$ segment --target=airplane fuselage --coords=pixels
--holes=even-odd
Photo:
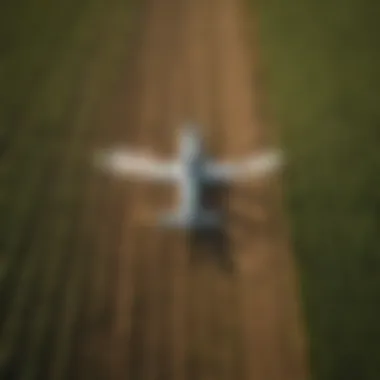
[[[198,218],[202,211],[202,206],[201,202],[203,186],[202,170],[204,162],[204,158],[202,150],[201,142],[197,135],[194,131],[189,130],[181,136],[180,147],[181,172],[179,181],[180,205],[180,212],[187,220],[194,221]]]

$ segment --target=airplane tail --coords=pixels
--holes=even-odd
[[[205,211],[195,218],[189,218],[185,215],[178,213],[169,213],[162,215],[159,221],[159,225],[168,228],[191,229],[198,229],[202,230],[207,229],[218,229],[221,225],[221,219],[218,213],[213,211]]]

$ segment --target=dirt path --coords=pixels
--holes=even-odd
[[[223,192],[228,220],[229,253],[233,260],[232,267],[224,267],[213,246],[201,246],[194,252],[182,234],[144,227],[144,217],[155,214],[168,207],[174,207],[175,190],[158,185],[114,184],[105,189],[107,197],[116,197],[101,223],[111,222],[113,210],[117,216],[111,228],[103,225],[103,232],[94,240],[100,244],[99,256],[104,267],[102,285],[96,289],[92,313],[100,314],[95,305],[100,304],[104,314],[100,330],[89,330],[82,348],[97,346],[97,353],[88,356],[80,378],[119,379],[224,379],[307,380],[307,373],[302,324],[297,301],[298,291],[282,213],[279,178],[230,189]],[[260,93],[252,90],[252,54],[248,48],[243,20],[244,12],[238,0],[147,0],[144,7],[139,50],[135,51],[134,64],[127,74],[133,79],[118,100],[119,109],[128,104],[126,112],[119,111],[114,134],[106,140],[109,144],[124,143],[146,147],[158,155],[169,156],[175,153],[177,128],[188,119],[202,125],[209,149],[218,157],[238,157],[266,145],[269,137],[266,125],[259,118],[257,106]]]

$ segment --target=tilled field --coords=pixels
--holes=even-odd
[[[168,157],[176,154],[177,131],[183,122],[192,121],[202,126],[208,150],[218,159],[237,158],[274,143],[273,132],[263,118],[261,81],[256,54],[249,49],[247,19],[242,4],[234,0],[145,0],[131,36],[127,34],[117,1],[111,2],[106,11],[98,13],[96,48],[88,47],[82,70],[72,82],[79,88],[68,104],[61,122],[67,125],[54,148],[37,157],[30,173],[29,189],[24,188],[18,206],[19,222],[7,242],[8,253],[0,286],[1,307],[0,318],[1,335],[0,366],[3,379],[225,379],[304,380],[308,374],[296,279],[281,203],[280,177],[222,190],[213,196],[226,215],[226,229],[224,235],[194,243],[187,234],[148,227],[145,220],[175,205],[175,187],[139,184],[106,176],[91,167],[91,155],[97,148],[127,146],[146,148],[159,156]],[[106,69],[118,72],[118,84],[111,86],[101,85]],[[123,38],[132,40],[134,46],[124,46],[130,56],[123,57]],[[6,154],[21,154],[22,146]],[[19,145],[28,140],[20,136]]]

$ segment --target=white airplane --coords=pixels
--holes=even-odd
[[[189,125],[182,130],[179,139],[179,160],[173,161],[168,161],[150,158],[145,154],[121,150],[102,151],[96,157],[96,165],[119,176],[134,176],[143,180],[167,182],[177,182],[180,189],[180,204],[178,209],[159,217],[159,225],[169,227],[201,230],[211,228],[218,228],[222,225],[220,215],[215,211],[207,210],[202,207],[202,198],[203,190],[206,186],[224,184],[234,181],[244,181],[252,177],[262,177],[272,173],[282,166],[282,155],[280,151],[275,150],[260,154],[253,155],[247,159],[233,163],[225,162],[218,163],[210,160],[205,156],[199,131],[193,126]]]

